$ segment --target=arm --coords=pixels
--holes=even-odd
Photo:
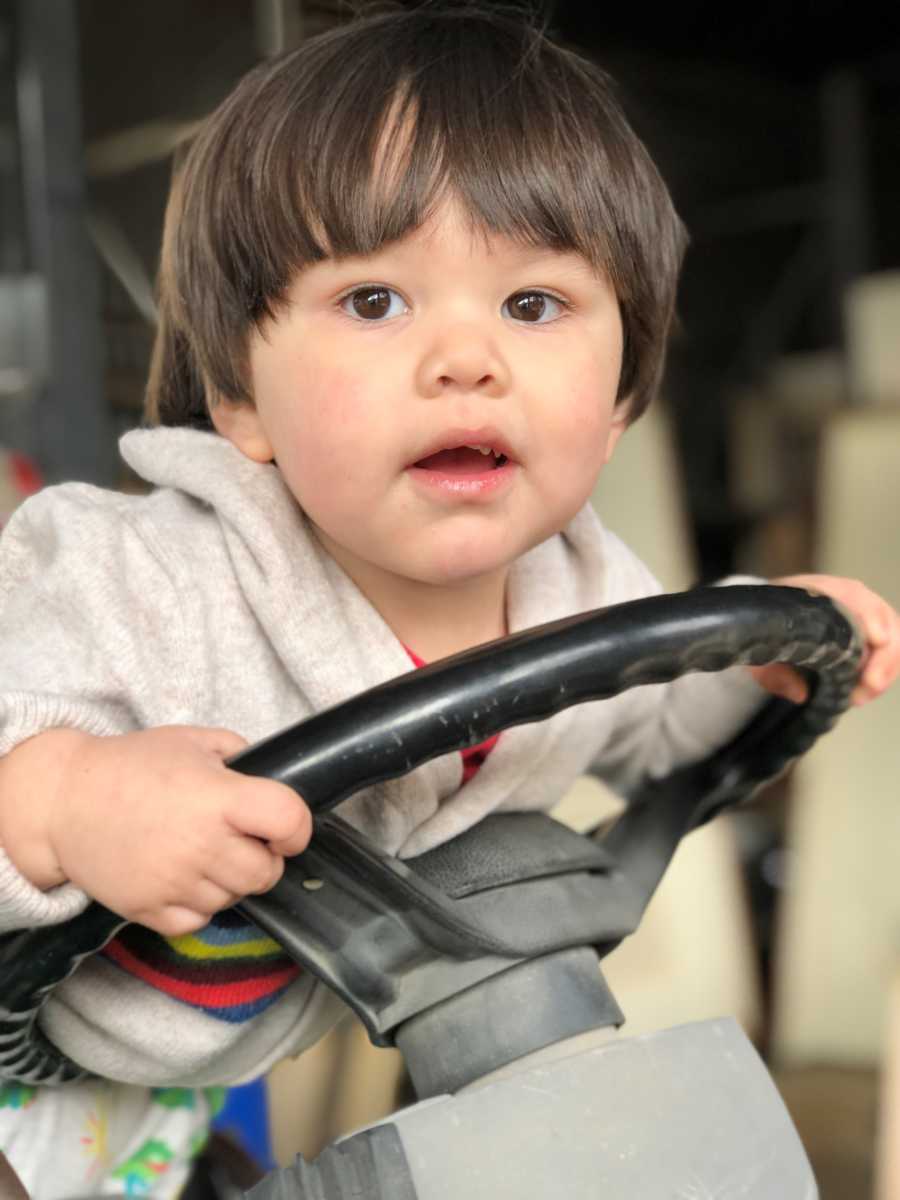
[[[203,928],[215,912],[233,905],[243,895],[268,891],[281,876],[285,855],[301,852],[310,838],[312,820],[303,802],[286,786],[229,771],[223,759],[244,747],[243,739],[226,731],[185,726],[162,728],[99,738],[73,729],[51,729],[26,741],[0,760],[0,842],[24,878],[41,891],[71,883],[123,916],[171,937]]]
[[[115,910],[168,934],[197,929],[225,898],[278,876],[281,856],[306,843],[309,818],[296,794],[228,770],[223,759],[244,745],[236,734],[189,726],[198,719],[214,724],[217,677],[207,673],[209,641],[216,631],[208,616],[210,595],[221,596],[214,570],[198,573],[182,548],[217,535],[216,521],[188,502],[167,502],[165,528],[153,517],[155,501],[97,492],[80,486],[51,490],[19,508],[0,539],[0,915],[0,931],[56,923],[76,915],[93,895]],[[200,1085],[248,1077],[322,1032],[334,1017],[310,980],[302,978],[288,988],[284,999],[240,1023],[226,1022],[147,984],[100,955],[89,960],[49,998],[40,1020],[47,1035],[77,1062],[102,1076],[138,1083]],[[167,530],[190,521],[189,536],[170,544]]]
[[[205,686],[202,655],[191,629],[201,618],[185,616],[184,590],[175,585],[167,562],[132,521],[129,500],[78,486],[50,490],[21,507],[4,532],[0,553],[0,841],[5,852],[0,869],[0,920],[7,929],[68,918],[92,896],[124,915],[166,933],[195,929],[238,894],[275,882],[282,853],[300,850],[309,836],[309,818],[296,795],[267,781],[252,780],[225,769],[223,758],[245,744],[235,734],[187,727],[141,730],[165,713],[188,723]],[[201,872],[203,856],[215,865]]]

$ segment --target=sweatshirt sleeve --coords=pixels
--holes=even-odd
[[[76,728],[95,735],[120,734],[142,726],[142,693],[168,676],[170,688],[180,686],[181,672],[167,670],[169,654],[157,644],[156,631],[165,627],[168,646],[178,642],[178,614],[173,590],[158,559],[128,520],[128,506],[135,498],[100,491],[85,485],[66,485],[40,493],[17,509],[0,539],[0,756],[30,737],[54,727]],[[0,931],[68,920],[87,905],[87,896],[71,884],[41,892],[23,878],[0,847]]]
[[[660,778],[678,767],[702,760],[732,739],[756,714],[767,701],[767,694],[742,665],[717,672],[693,672],[666,684],[638,686],[616,697],[617,720],[590,770],[621,795],[630,795],[645,778]],[[614,535],[605,531],[610,569],[609,605],[662,593],[662,588],[647,567]],[[718,582],[715,586],[765,583],[759,578],[733,575]]]

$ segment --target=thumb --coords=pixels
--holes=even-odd
[[[794,669],[784,664],[776,663],[764,666],[748,668],[751,674],[759,685],[771,694],[798,704],[803,703],[808,697],[808,688],[806,682]]]
[[[195,726],[179,727],[183,731],[189,741],[199,748],[223,759],[229,758],[239,753],[247,747],[248,743],[246,739],[233,731],[224,728]]]

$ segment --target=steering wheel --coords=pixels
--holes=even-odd
[[[604,954],[635,928],[681,837],[725,807],[736,804],[783,769],[829,728],[848,704],[862,651],[853,623],[829,600],[794,588],[732,585],[634,601],[547,624],[404,675],[268,738],[231,759],[233,769],[282,781],[298,791],[316,815],[316,832],[307,851],[288,862],[283,879],[267,895],[246,898],[238,907],[355,1008],[377,1044],[398,1043],[415,1058],[415,1018],[479,983],[499,980],[511,965],[586,946]],[[609,697],[634,686],[671,681],[684,673],[771,662],[789,663],[805,675],[810,692],[803,706],[772,699],[735,739],[708,759],[644,786],[612,827],[588,840],[537,814],[490,818],[449,845],[403,863],[384,854],[328,811],[363,787],[404,774],[433,757],[474,745],[507,727],[543,719],[573,704]],[[33,1084],[57,1084],[85,1074],[44,1036],[37,1018],[51,991],[122,928],[124,920],[96,903],[64,926],[16,932],[0,939],[0,1076]],[[459,1084],[459,1063],[435,1066],[429,1053],[415,1080],[421,1096]],[[540,1030],[539,1045],[598,1018],[595,1008]],[[612,998],[599,1017],[611,1024],[621,1020]],[[472,1060],[461,1066],[468,1076],[485,1064]],[[523,1050],[520,1039],[506,1054]]]

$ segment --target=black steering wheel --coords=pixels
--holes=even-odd
[[[829,727],[846,707],[858,673],[862,645],[850,620],[826,597],[778,586],[730,586],[635,601],[541,626],[402,676],[260,742],[230,761],[235,770],[280,780],[298,791],[318,818],[309,850],[289,861],[283,879],[267,895],[247,898],[238,907],[355,1008],[377,1043],[390,1043],[407,1020],[449,994],[494,976],[507,964],[580,944],[605,952],[635,928],[681,837],[777,774]],[[803,706],[772,699],[733,741],[708,759],[643,787],[613,826],[593,840],[549,830],[549,817],[487,818],[484,835],[472,830],[444,848],[404,862],[385,856],[328,811],[365,786],[402,775],[433,757],[474,745],[510,726],[540,720],[576,703],[606,698],[637,685],[666,682],[689,672],[772,662],[788,663],[804,673],[810,692]],[[81,1078],[84,1072],[44,1036],[37,1017],[50,992],[122,928],[124,919],[94,903],[64,926],[16,932],[0,940],[0,1076],[39,1085]],[[483,835],[505,849],[518,839],[524,848],[512,867],[505,855],[483,853]],[[516,873],[530,884],[529,921],[517,920]]]

